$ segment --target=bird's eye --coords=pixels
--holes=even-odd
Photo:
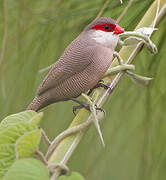
[[[107,25],[105,25],[104,28],[104,30],[111,32],[115,31],[114,30],[114,29]]]
[[[104,26],[104,30],[110,30],[111,29],[110,26],[106,26],[108,25]]]

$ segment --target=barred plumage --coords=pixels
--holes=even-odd
[[[85,92],[94,87],[103,76],[111,64],[112,60],[113,52],[116,44],[110,45],[110,46],[102,44],[98,42],[93,38],[92,34],[95,30],[91,30],[91,27],[97,24],[109,23],[110,24],[116,24],[116,22],[110,18],[103,17],[95,20],[87,26],[84,30],[66,49],[63,54],[59,59],[52,67],[50,71],[41,84],[38,89],[36,97],[34,99],[27,109],[31,109],[32,110],[37,111],[46,106],[53,103],[60,101],[64,101],[74,97],[78,97],[81,93]]]

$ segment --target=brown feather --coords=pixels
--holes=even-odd
[[[97,83],[103,76],[111,64],[112,60],[112,57],[114,49],[103,46],[91,38],[86,31],[92,26],[96,23],[105,23],[104,19],[110,23],[115,23],[115,21],[110,18],[105,19],[101,18],[94,21],[84,29],[84,30],[66,49],[63,54],[58,61],[58,62],[53,65],[50,71],[41,84],[38,89],[37,95],[27,109],[31,109],[32,110],[37,111],[46,106],[55,102],[67,100],[74,97],[78,97],[81,93],[85,92],[94,87]]]

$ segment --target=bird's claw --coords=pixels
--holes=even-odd
[[[73,106],[73,113],[76,117],[76,111],[84,107],[81,105],[77,105],[79,106]]]
[[[99,83],[104,83],[104,80],[102,79],[97,82]]]
[[[97,111],[100,111],[104,113],[105,116],[106,114],[106,113],[104,109],[102,108],[97,107],[96,103],[95,106],[95,107]]]
[[[89,90],[87,94],[88,96],[92,93],[94,89],[101,87],[107,90],[107,89],[111,88],[108,86],[110,85],[104,84],[104,80],[100,80],[93,88]]]
[[[90,111],[93,118],[93,121],[99,135],[101,141],[103,145],[104,146],[105,146],[104,141],[102,135],[102,131],[101,133],[100,126],[98,120],[97,114],[97,110],[99,110],[103,112],[105,111],[101,108],[98,108],[96,104],[92,101],[91,97],[87,96],[87,95],[82,93],[82,96],[86,99],[89,104],[87,104],[78,100],[74,98],[72,98],[70,99],[80,104],[79,107],[74,107],[74,113],[76,109],[83,107],[89,111]]]
[[[90,111],[90,105],[89,104],[85,104],[83,105],[73,106],[73,111],[74,115],[76,115],[76,111],[84,107],[86,109],[89,111]],[[104,116],[106,114],[105,110],[102,108],[97,107],[96,103],[95,105],[95,109],[98,111],[100,111],[104,113]]]

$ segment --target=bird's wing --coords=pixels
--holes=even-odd
[[[84,49],[79,48],[69,49],[68,48],[60,58],[57,63],[54,64],[50,71],[41,84],[38,89],[37,94],[40,95],[42,94],[49,89],[53,88],[57,86],[61,83],[75,74],[79,73],[81,72],[91,64],[94,58],[94,55],[95,53],[100,51],[102,53],[101,47],[93,46],[89,46],[91,47],[81,47]]]

